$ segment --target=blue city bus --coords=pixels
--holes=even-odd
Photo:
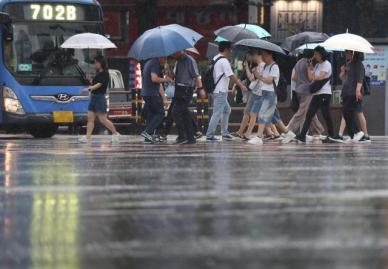
[[[86,121],[88,97],[81,94],[81,90],[86,86],[85,75],[93,70],[93,57],[100,51],[94,50],[83,50],[61,49],[60,45],[69,37],[75,34],[87,32],[104,34],[103,17],[101,5],[95,0],[46,0],[42,1],[18,0],[0,0],[0,9],[1,37],[0,48],[2,52],[0,58],[1,103],[0,124],[1,128],[7,132],[26,131],[36,138],[48,138],[53,136],[61,125],[74,126],[83,125]]]

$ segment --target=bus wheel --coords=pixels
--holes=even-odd
[[[54,136],[58,129],[58,126],[56,125],[49,125],[47,126],[36,126],[30,127],[29,132],[34,138],[50,138],[53,136]]]

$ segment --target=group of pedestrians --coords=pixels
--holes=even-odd
[[[342,96],[343,102],[343,118],[339,132],[335,133],[330,111],[332,91],[331,79],[333,75],[332,70],[332,65],[328,60],[329,53],[320,45],[313,50],[305,50],[300,59],[294,67],[292,75],[293,93],[298,103],[298,109],[286,127],[282,120],[277,105],[276,89],[280,78],[280,67],[275,61],[275,55],[272,51],[263,50],[250,52],[243,64],[243,72],[249,83],[244,83],[236,77],[228,59],[232,50],[230,42],[220,42],[219,47],[219,54],[212,59],[214,87],[212,92],[213,108],[206,135],[206,141],[217,141],[216,132],[219,123],[221,127],[221,140],[226,141],[237,139],[246,140],[249,144],[262,145],[265,141],[276,140],[286,143],[297,141],[304,143],[308,140],[317,137],[325,143],[347,142],[352,141],[370,142],[367,130],[365,117],[362,111],[363,87],[365,73],[362,61],[363,53],[345,51],[347,63],[342,67],[339,75],[343,82]],[[156,129],[162,125],[164,117],[163,103],[167,104],[163,88],[164,83],[175,83],[175,94],[167,118],[170,118],[169,125],[175,120],[178,131],[177,144],[192,144],[196,142],[196,137],[195,123],[189,110],[189,106],[195,88],[199,95],[204,98],[205,93],[195,60],[184,52],[178,52],[171,56],[176,59],[173,77],[163,74],[161,67],[164,63],[164,59],[151,59],[145,64],[143,74],[143,89],[142,94],[145,101],[145,108],[148,114],[146,130],[141,134],[148,142],[157,142],[157,138],[154,134]],[[240,89],[246,96],[246,105],[241,125],[237,132],[230,133],[228,128],[231,109],[227,96],[235,91],[230,89],[231,84]],[[324,137],[325,129],[316,115],[320,109],[327,129]],[[346,125],[350,140],[346,142],[342,136]],[[360,122],[360,131],[355,121],[356,114]],[[252,134],[257,126],[257,135]]]
[[[190,103],[193,97],[193,94],[196,88],[199,96],[205,97],[205,93],[196,61],[184,51],[180,51],[173,54],[172,56],[176,61],[175,67],[173,72],[163,72],[162,67],[167,63],[165,58],[156,58],[148,60],[145,64],[143,70],[143,85],[141,94],[145,102],[144,109],[147,115],[146,120],[147,125],[145,130],[140,134],[144,138],[146,142],[155,143],[165,139],[169,132],[174,120],[178,131],[177,144],[195,144],[198,137],[197,127],[189,109]],[[175,93],[171,103],[168,102],[165,92],[165,85],[174,83],[175,89]],[[164,132],[160,135],[155,134],[156,130],[163,125],[163,121],[165,121]],[[165,109],[169,107],[167,118],[165,116]]]
[[[299,134],[296,138],[299,141],[306,142],[306,134],[322,136],[324,129],[316,114],[320,110],[325,121],[328,135],[322,141],[326,143],[347,142],[371,142],[367,129],[366,121],[362,111],[364,94],[362,91],[365,86],[365,70],[363,64],[363,54],[359,52],[345,51],[346,63],[341,69],[339,76],[342,81],[342,92],[343,116],[339,132],[335,135],[333,124],[330,111],[332,90],[331,84],[332,70],[332,66],[328,59],[328,52],[322,47],[318,46],[314,50],[312,58],[311,51],[306,50],[301,58],[297,63],[293,71],[292,79],[295,83],[295,91],[296,97],[299,103],[299,108],[289,123],[289,128]],[[345,141],[343,135],[346,125],[348,128],[349,139]],[[355,121],[355,115],[357,111],[361,130],[359,130]]]
[[[365,78],[365,70],[363,64],[363,54],[358,52],[345,51],[346,63],[341,69],[339,76],[342,81],[343,116],[339,132],[335,133],[330,111],[332,91],[331,80],[333,74],[332,65],[328,60],[328,53],[321,45],[312,50],[305,50],[293,70],[291,77],[294,97],[298,104],[298,108],[287,126],[282,121],[277,105],[276,89],[280,79],[280,67],[275,61],[275,52],[264,50],[250,52],[242,67],[248,83],[244,83],[235,76],[229,58],[232,51],[231,42],[220,42],[219,47],[219,54],[212,59],[214,88],[212,92],[213,108],[205,139],[210,142],[219,140],[216,136],[217,125],[221,124],[221,140],[226,141],[240,139],[254,145],[262,145],[265,141],[276,140],[286,143],[297,141],[304,143],[313,137],[317,137],[325,143],[348,142],[370,142],[362,102],[364,96]],[[174,121],[178,132],[177,144],[194,144],[202,135],[189,109],[195,90],[200,98],[204,98],[206,93],[196,61],[184,51],[179,51],[170,56],[176,61],[172,71],[167,67],[166,58],[155,58],[147,60],[143,66],[142,89],[141,94],[145,102],[144,109],[146,113],[146,128],[141,134],[146,142],[157,143],[166,140]],[[120,135],[106,116],[106,104],[105,95],[109,76],[104,58],[95,59],[97,74],[94,79],[88,78],[90,85],[85,91],[91,91],[91,99],[89,107],[87,136],[82,138],[80,142],[88,142],[92,133],[96,116],[113,134],[112,141],[118,141]],[[246,96],[246,105],[241,125],[237,132],[230,133],[228,128],[231,109],[227,96],[235,91],[230,89],[231,84],[240,89]],[[167,84],[174,85],[176,90],[170,103],[166,96],[165,89]],[[320,109],[326,125],[328,135],[324,136],[325,129],[316,115]],[[343,132],[347,126],[349,140],[344,140]],[[257,126],[257,135],[252,134]],[[166,117],[164,112],[168,107],[168,112]],[[355,117],[359,120],[359,129]]]

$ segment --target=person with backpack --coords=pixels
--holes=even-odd
[[[228,96],[230,79],[231,80],[238,85],[243,91],[247,91],[247,87],[239,80],[235,76],[228,58],[231,54],[231,42],[219,42],[219,54],[213,58],[203,77],[205,84],[205,89],[213,95],[213,112],[209,124],[206,136],[207,141],[215,141],[219,140],[215,136],[217,125],[221,120],[221,133],[223,141],[229,141],[233,140],[233,136],[228,132],[229,117],[231,112],[231,108],[228,102]]]
[[[282,143],[288,143],[295,138],[295,134],[291,131],[289,131],[281,120],[279,111],[277,108],[277,92],[286,90],[283,88],[279,88],[280,84],[280,70],[278,65],[274,60],[274,55],[272,51],[262,50],[262,58],[265,64],[262,73],[258,78],[260,82],[260,87],[262,94],[262,102],[260,106],[259,113],[259,117],[258,134],[247,142],[254,145],[263,145],[263,136],[265,128],[275,124],[278,129],[284,134],[284,139],[283,137]],[[281,96],[282,101],[284,96]]]
[[[326,123],[328,130],[328,137],[322,142],[326,143],[330,143],[334,141],[334,133],[333,124],[331,116],[330,110],[332,91],[331,86],[330,79],[332,75],[332,67],[331,63],[327,60],[328,54],[324,48],[319,46],[314,49],[314,59],[318,62],[314,67],[310,64],[308,68],[308,74],[309,80],[313,82],[310,86],[310,92],[312,92],[313,96],[308,109],[302,130],[297,137],[298,142],[306,143],[306,136],[314,117],[315,117],[318,110],[321,109],[322,115]]]

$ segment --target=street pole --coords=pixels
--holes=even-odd
[[[385,87],[385,93],[384,91],[385,97],[385,135],[388,135],[388,91],[387,93],[388,89],[388,69],[386,70]]]

